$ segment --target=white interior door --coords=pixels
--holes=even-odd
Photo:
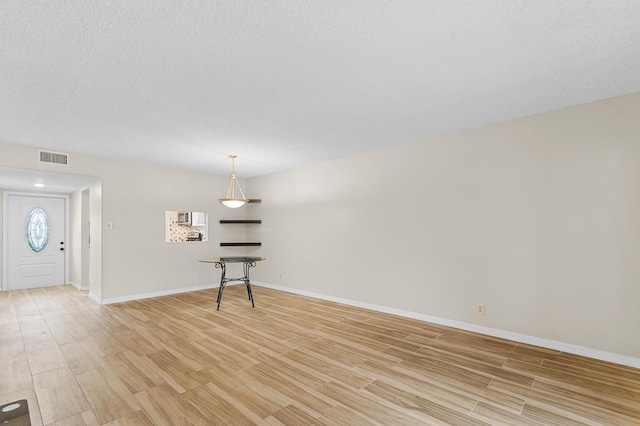
[[[13,290],[60,285],[65,284],[65,258],[67,249],[65,240],[66,232],[66,201],[65,197],[23,195],[9,194],[7,198],[7,220],[6,224],[7,252],[6,260],[7,276],[6,290]]]

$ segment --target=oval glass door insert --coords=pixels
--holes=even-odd
[[[29,215],[26,225],[26,235],[28,244],[31,250],[36,253],[42,252],[48,245],[50,233],[50,224],[46,212],[41,208],[38,207],[33,209]]]

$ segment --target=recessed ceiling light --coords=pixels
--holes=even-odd
[[[41,183],[37,183],[35,184],[34,185],[34,186],[39,187],[44,187],[45,185]]]

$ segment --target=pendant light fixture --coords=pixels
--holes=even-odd
[[[232,154],[228,156],[232,159],[232,170],[231,177],[229,185],[226,196],[227,197],[219,199],[219,202],[229,208],[238,208],[246,204],[249,200],[245,196],[237,180],[235,172],[235,158],[237,158],[237,155]],[[236,198],[235,193],[235,189],[236,185],[240,193],[241,198]]]

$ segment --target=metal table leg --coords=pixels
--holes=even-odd
[[[248,297],[252,304],[252,307],[255,308],[250,280],[249,273],[250,268],[255,266],[256,265],[255,261],[252,261],[248,262],[243,262],[244,280],[247,289]]]
[[[244,276],[239,278],[226,278],[226,262],[216,262],[214,267],[221,269],[221,276],[219,290],[217,300],[217,309],[219,312],[223,291],[227,283],[231,281],[243,281],[247,289],[248,297],[252,304],[252,307],[255,308],[251,285],[250,280],[250,276],[249,272],[250,268],[256,266],[256,262],[252,260],[243,262],[243,270]]]
[[[217,299],[217,310],[219,310],[223,291],[227,281],[226,278],[226,264],[223,262],[217,262],[216,264],[215,262],[215,267],[221,269],[221,277]]]

